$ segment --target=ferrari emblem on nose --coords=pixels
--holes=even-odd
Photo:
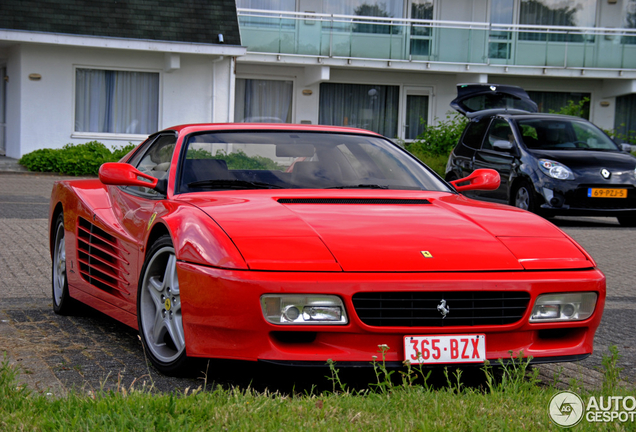
[[[450,307],[448,306],[447,308],[446,304],[446,300],[442,299],[440,303],[437,307],[437,310],[442,314],[443,318],[444,319],[450,311]]]
[[[604,168],[601,170],[601,174],[605,179],[609,179],[611,175],[610,171]]]
[[[421,254],[426,258],[433,258],[432,254],[428,251],[421,251]]]

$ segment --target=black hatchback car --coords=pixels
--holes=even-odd
[[[489,84],[459,84],[457,98],[450,103],[452,107],[471,120],[451,153],[446,170],[446,181],[463,178],[478,168],[493,168],[501,175],[501,184],[497,190],[473,192],[471,196],[475,198],[506,203],[546,216],[563,215],[586,216],[614,216],[623,226],[636,226],[636,158],[629,153],[629,145],[618,145],[601,130],[588,121],[577,117],[537,113],[537,106],[521,87]]]

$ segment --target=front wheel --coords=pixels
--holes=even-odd
[[[514,206],[532,212],[536,212],[536,198],[533,189],[532,185],[526,181],[522,181],[516,189],[514,195],[514,200],[513,202]]]
[[[64,217],[61,212],[56,219],[53,232],[54,234],[54,243],[52,261],[52,292],[53,308],[55,313],[61,315],[71,315],[77,311],[78,306],[75,300],[70,297],[67,278],[66,263],[65,234],[64,221]]]
[[[182,370],[187,360],[182,318],[179,283],[177,275],[175,251],[169,235],[164,235],[153,244],[149,251],[140,276],[137,306],[138,321],[139,331],[143,346],[150,361],[156,369],[165,374],[176,374]]]

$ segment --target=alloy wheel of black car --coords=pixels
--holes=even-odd
[[[56,220],[54,231],[54,241],[52,265],[52,292],[53,308],[55,313],[61,315],[71,315],[77,310],[77,304],[70,296],[68,286],[66,266],[65,234],[64,227],[64,218],[63,213],[60,213]]]
[[[532,212],[536,212],[536,198],[535,198],[532,186],[529,182],[523,180],[516,189],[514,195],[514,206]]]
[[[182,370],[187,360],[182,318],[179,284],[177,275],[175,250],[169,235],[164,235],[153,244],[149,251],[140,276],[137,309],[139,333],[148,358],[156,369],[165,374],[175,374]]]

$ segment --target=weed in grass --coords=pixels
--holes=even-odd
[[[530,368],[530,363],[533,357],[529,356],[523,359],[523,351],[520,351],[515,358],[513,351],[509,351],[510,360],[504,362],[502,358],[498,360],[499,366],[501,373],[500,379],[497,379],[495,372],[490,363],[487,360],[482,367],[482,371],[485,373],[486,385],[490,393],[501,392],[520,393],[536,386],[539,382],[538,375],[540,370]]]
[[[602,362],[602,368],[597,368],[603,373],[604,377],[603,384],[602,383],[603,393],[612,394],[617,388],[621,379],[620,374],[623,368],[618,366],[618,362],[622,356],[619,354],[618,349],[614,344],[608,347],[609,354],[603,354],[601,364]]]
[[[390,348],[387,344],[382,344],[378,346],[378,351],[381,355],[381,362],[377,362],[377,356],[373,356],[373,360],[372,364],[376,377],[377,383],[369,384],[384,394],[388,393],[393,389],[393,384],[391,380],[391,377],[395,371],[389,371],[386,366],[386,354]]]
[[[326,360],[332,376],[325,377],[332,382],[333,389],[332,390],[335,395],[337,392],[336,386],[338,386],[338,391],[346,394],[348,391],[345,384],[343,384],[339,376],[339,371],[335,366],[336,362],[331,359]]]
[[[447,367],[444,367],[443,371],[449,391],[452,393],[461,394],[463,390],[462,389],[463,385],[461,381],[461,376],[464,370],[460,369],[457,369],[452,373],[454,380],[452,380]]]

